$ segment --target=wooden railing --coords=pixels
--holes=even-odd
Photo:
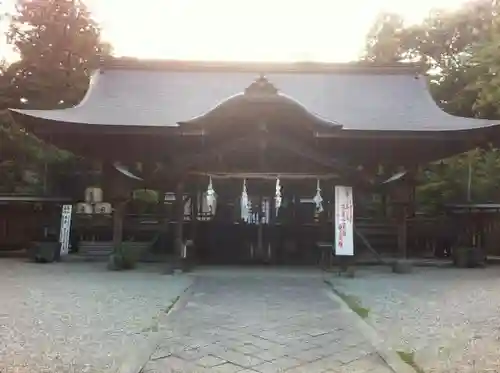
[[[437,217],[419,216],[407,219],[407,239],[408,255],[412,257],[443,256],[455,245],[467,245],[473,242],[474,231],[469,225],[453,216],[442,215]],[[355,227],[379,254],[398,255],[398,222],[395,220],[379,218],[356,218]],[[162,230],[175,222],[166,222],[161,215],[127,215],[124,225],[125,231],[131,232],[132,236],[139,232],[143,232],[147,236]],[[500,256],[500,216],[499,221],[490,223],[484,230],[481,245],[485,247],[489,254]],[[331,232],[321,228],[319,223],[300,224],[303,234],[314,241],[333,241],[333,225]],[[111,233],[112,219],[103,217],[93,224],[82,219],[78,225],[88,232],[106,230],[106,237]],[[366,250],[366,243],[355,234],[355,244],[358,252]],[[187,220],[185,234],[190,235],[191,223]],[[142,241],[142,235],[131,238]],[[89,235],[86,239],[93,239]]]
[[[361,235],[355,235],[355,246],[357,252],[363,252],[370,249],[365,242],[366,240],[369,244],[377,253],[389,255],[397,253],[397,227],[395,223],[387,219],[379,218],[359,218],[355,220],[355,228]],[[361,239],[362,236],[365,239]]]
[[[450,217],[444,216],[434,217],[419,216],[407,219],[407,229],[408,251],[408,255],[414,257],[426,257],[433,256],[442,257],[448,255],[449,251],[455,242],[453,230],[453,221]]]
[[[457,239],[457,234],[454,227],[452,218],[445,216],[432,217],[422,216],[412,217],[407,219],[407,256],[414,257],[445,256]],[[356,228],[365,236],[368,241],[380,254],[399,255],[398,248],[398,221],[388,219],[366,218],[356,220]],[[463,230],[462,235],[467,234],[466,230]],[[358,247],[363,243],[357,243]]]

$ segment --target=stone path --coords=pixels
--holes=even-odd
[[[409,352],[414,351],[415,362],[427,373],[459,373],[500,372],[500,267],[495,264],[483,269],[431,268],[415,267],[412,274],[395,276],[387,267],[368,267],[357,270],[355,278],[350,279],[333,277],[335,288],[344,293],[357,297],[363,306],[370,309],[368,320],[393,349]]]
[[[164,266],[142,264],[134,271],[113,272],[106,269],[106,263],[88,263],[66,262],[41,265],[28,262],[24,259],[0,259],[0,373],[93,373],[114,372],[121,364],[124,354],[138,346],[147,343],[154,333],[146,331],[156,324],[155,319],[165,314],[165,310],[192,284],[192,278],[184,275],[166,276],[160,274]]]
[[[319,276],[241,276],[198,276],[192,295],[183,308],[176,311],[169,316],[169,328],[162,331],[161,342],[144,368],[142,373],[193,372],[211,372],[215,373],[252,372],[268,373],[272,372],[307,373],[325,372],[380,373],[392,372],[353,324],[353,320],[328,295],[328,290]]]

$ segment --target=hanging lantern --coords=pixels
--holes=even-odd
[[[243,182],[243,188],[241,198],[241,219],[246,222],[248,223],[250,222],[251,214],[251,205],[250,201],[248,197],[246,181],[246,178]]]
[[[279,208],[280,208],[282,204],[282,200],[281,187],[279,176],[276,181],[275,201],[275,207],[276,215],[278,214]]]
[[[211,177],[210,176],[209,183],[206,193],[206,204],[210,213],[213,214],[215,213],[216,198],[216,194],[214,188],[213,190],[213,185]]]
[[[319,213],[323,212],[324,211],[323,204],[323,199],[321,195],[321,193],[320,182],[318,178],[317,183],[317,187],[316,194],[313,199],[314,202],[316,206],[316,212]]]

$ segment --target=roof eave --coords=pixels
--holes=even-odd
[[[282,94],[277,93],[272,95],[251,95],[245,93],[241,93],[226,99],[205,113],[193,118],[183,121],[177,123],[182,127],[197,127],[209,129],[211,125],[215,125],[218,123],[234,123],[249,122],[257,125],[261,122],[282,122],[289,123],[290,119],[287,115],[294,118],[296,122],[300,122],[307,128],[318,126],[317,130],[338,130],[342,128],[342,124],[325,119],[311,112],[303,105],[292,98]]]
[[[344,126],[341,131],[332,133],[318,134],[318,137],[330,138],[341,137],[366,138],[381,138],[388,139],[392,138],[396,139],[413,138],[419,138],[441,140],[445,139],[449,140],[458,139],[465,139],[473,135],[483,135],[481,136],[488,135],[493,141],[496,137],[491,135],[498,135],[500,141],[500,121],[491,121],[491,124],[487,124],[483,126],[471,126],[470,128],[450,129],[446,129],[412,130],[382,130],[372,129],[368,130],[362,129],[354,129]]]
[[[344,73],[353,74],[357,73],[364,74],[418,74],[421,70],[421,66],[413,63],[405,63],[385,64],[360,61],[345,63],[303,62],[277,62],[221,61],[172,60],[149,59],[148,60],[129,57],[124,57],[120,58],[110,58],[102,60],[100,67],[104,70],[137,70],[160,71],[191,71],[214,72],[244,72],[267,73]]]
[[[8,109],[14,120],[31,131],[37,134],[49,133],[65,133],[69,134],[88,133],[96,132],[100,133],[121,134],[161,134],[167,135],[178,132],[179,124],[167,125],[145,125],[141,124],[133,125],[107,124],[96,123],[74,122],[62,121],[56,118],[48,116],[37,115],[38,110]],[[46,110],[47,114],[53,110]]]

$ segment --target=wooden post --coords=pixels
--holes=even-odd
[[[396,187],[395,192],[394,218],[395,218],[397,226],[397,238],[398,254],[400,258],[407,258],[407,249],[408,239],[407,235],[408,229],[407,225],[408,221],[408,195],[409,197],[408,191],[405,184],[401,184]]]
[[[119,250],[123,240],[123,224],[125,217],[127,204],[131,195],[132,186],[127,179],[121,176],[116,170],[111,163],[103,163],[103,175],[104,193],[112,204],[113,208],[113,250]]]
[[[175,217],[174,240],[174,251],[176,255],[179,259],[182,259],[182,255],[184,243],[183,236],[184,214],[184,181],[182,180],[178,182],[176,187],[175,204],[174,213]]]
[[[325,182],[322,187],[323,201],[323,212],[320,213],[318,219],[318,227],[317,234],[318,234],[316,242],[324,243],[333,242],[330,238],[331,238],[332,227],[329,223],[329,219],[328,218],[330,206],[329,201],[330,200],[329,196],[331,188],[330,189],[330,184]],[[331,251],[327,245],[320,245],[320,265],[325,268],[329,268],[331,260]]]
[[[399,206],[398,221],[398,226],[397,230],[398,236],[398,252],[400,257],[406,259],[408,254],[407,252],[408,236],[408,229],[406,212],[407,208],[404,206]]]
[[[262,193],[260,191],[258,200],[259,202],[258,215],[257,213],[258,218],[257,229],[258,229],[257,234],[257,246],[258,258],[262,260],[264,250],[263,235],[263,225],[262,220],[264,216],[262,206],[263,202]]]
[[[277,214],[279,210],[276,209],[276,204],[275,197],[271,196],[269,199],[269,215],[267,240],[268,254],[268,260],[271,264],[275,258],[275,249],[276,241],[275,237],[277,236],[276,229],[277,218]]]
[[[159,196],[159,202],[158,211],[160,215],[161,225],[160,241],[160,245],[159,253],[164,254],[167,249],[165,243],[168,241],[164,239],[168,236],[169,226],[169,218],[170,220],[169,212],[167,208],[167,205],[165,201],[167,191],[163,189],[158,190]]]
[[[415,217],[416,209],[416,202],[415,198],[416,190],[416,181],[418,170],[418,164],[414,164],[408,167],[408,174],[405,180],[403,185],[404,193],[404,203],[402,207],[402,221],[399,234],[401,240],[400,253],[403,258],[408,258],[408,246],[410,238],[408,233],[409,227],[408,228],[409,219]],[[409,247],[414,247],[411,243]]]
[[[119,250],[123,240],[123,223],[125,215],[126,209],[126,201],[117,201],[114,208],[113,217],[113,248],[115,252]]]
[[[383,219],[387,218],[388,214],[388,210],[387,206],[388,204],[387,197],[387,193],[385,190],[381,192],[381,215]]]
[[[190,224],[191,224],[190,236],[191,244],[188,249],[190,250],[189,255],[190,257],[189,262],[192,264],[197,261],[198,257],[197,248],[196,246],[198,230],[198,223],[199,225],[198,218],[199,207],[198,194],[198,189],[197,184],[195,190],[191,194],[191,220]]]

